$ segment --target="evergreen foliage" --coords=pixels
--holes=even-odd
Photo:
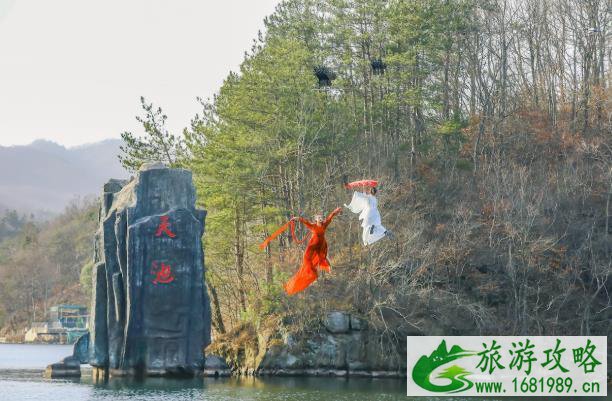
[[[292,315],[295,323],[316,319],[321,309],[341,307],[366,315],[387,334],[400,337],[409,330],[453,330],[458,333],[497,332],[512,334],[557,327],[565,317],[568,296],[573,298],[582,327],[602,331],[607,320],[610,266],[609,249],[603,245],[609,236],[610,196],[610,126],[605,117],[610,75],[603,32],[588,34],[585,25],[607,26],[605,2],[469,0],[285,0],[266,21],[266,34],[259,36],[237,72],[229,75],[213,100],[201,101],[203,108],[178,140],[163,136],[154,121],[144,127],[147,135],[140,143],[126,135],[129,167],[150,159],[165,159],[193,170],[200,201],[208,210],[206,245],[208,285],[212,300],[214,327],[221,332],[246,320],[256,321],[267,313]],[[333,272],[299,297],[287,298],[279,291],[280,285],[299,265],[300,252],[288,236],[262,254],[255,246],[293,214],[324,213],[349,200],[340,184],[343,176],[381,179],[380,202],[385,223],[396,235],[396,241],[387,240],[366,251],[359,248],[357,222],[350,216],[338,221],[329,233]],[[570,241],[561,220],[577,228]],[[165,148],[178,149],[184,140],[185,148],[168,159]],[[577,209],[597,210],[585,218]],[[432,311],[444,317],[431,320]],[[329,82],[317,82],[328,73]],[[586,188],[578,184],[588,176]]]

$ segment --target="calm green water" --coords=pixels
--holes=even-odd
[[[93,384],[88,370],[84,369],[85,375],[79,380],[51,380],[42,378],[42,371],[47,364],[52,363],[71,353],[71,346],[43,345],[16,345],[0,344],[0,401],[27,401],[31,400],[50,401],[117,400],[176,401],[190,400],[215,401],[318,401],[329,400],[333,401],[410,400],[427,400],[423,398],[410,398],[405,395],[405,384],[404,380],[372,379],[300,378],[228,378],[216,379],[212,378],[180,380],[174,379],[150,378],[143,381],[137,381],[126,379],[111,379],[107,384]],[[444,397],[436,400],[445,401],[465,401],[492,400],[496,398],[466,398]],[[498,398],[502,401],[510,401],[512,398]],[[603,398],[592,398],[589,400],[602,400]],[[581,401],[586,401],[590,398],[580,398]],[[538,401],[549,400],[540,397]],[[571,398],[557,398],[568,401]]]

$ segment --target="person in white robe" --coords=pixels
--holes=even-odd
[[[361,221],[361,225],[363,229],[362,238],[364,246],[369,246],[387,235],[387,231],[382,224],[380,214],[377,207],[377,200],[375,196],[376,190],[373,186],[372,188],[367,188],[367,192],[363,193],[355,190],[350,204],[345,206],[352,212],[358,214]]]

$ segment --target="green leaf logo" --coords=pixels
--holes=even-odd
[[[412,378],[417,385],[426,390],[439,393],[442,392],[448,392],[455,393],[465,391],[471,388],[474,384],[466,377],[472,373],[457,365],[453,365],[447,368],[435,378],[440,378],[449,379],[451,383],[444,385],[437,385],[430,382],[431,376],[435,370],[444,365],[460,358],[476,355],[475,351],[467,351],[456,345],[448,351],[445,340],[442,340],[437,349],[428,357],[424,355],[419,358],[412,371]]]

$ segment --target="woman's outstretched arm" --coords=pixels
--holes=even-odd
[[[330,213],[323,223],[324,226],[327,226],[333,219],[336,215],[341,214],[342,210],[342,208],[341,207],[337,207],[335,210]]]
[[[315,225],[316,224],[302,217],[297,217],[296,219],[298,220],[308,228],[310,229],[314,228]]]

